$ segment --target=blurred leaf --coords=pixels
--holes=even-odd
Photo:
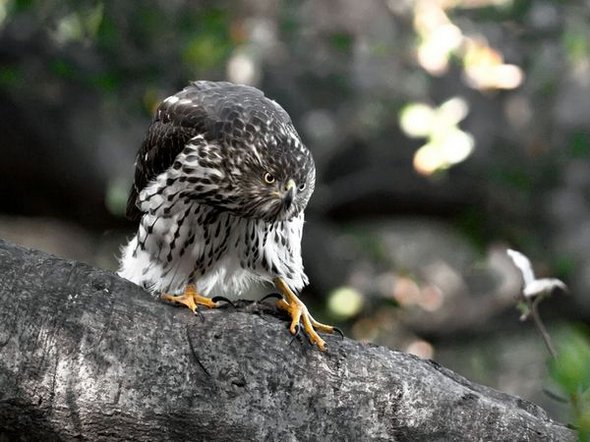
[[[353,37],[347,33],[334,33],[330,39],[332,46],[336,49],[343,52],[347,52],[351,49],[353,41]]]
[[[578,429],[579,437],[579,441],[586,442],[590,440],[590,396],[587,391],[582,399],[578,413],[576,424]]]
[[[590,154],[590,137],[588,133],[582,132],[576,132],[571,136],[569,146],[570,146],[570,150],[573,156],[579,158],[587,158]]]
[[[65,78],[73,78],[75,70],[70,61],[63,59],[55,59],[50,65],[51,69],[57,76]]]
[[[520,314],[520,319],[521,321],[525,321],[529,316],[531,312],[529,307],[527,303],[523,302],[518,302],[516,306],[516,307]]]
[[[123,217],[125,214],[127,200],[130,184],[129,180],[125,178],[119,177],[111,180],[107,185],[105,203],[108,210],[114,215]]]
[[[116,48],[118,42],[120,38],[119,31],[110,17],[104,16],[101,21],[97,29],[97,42],[100,47],[107,48]]]
[[[116,72],[112,71],[113,72],[99,73],[95,74],[91,79],[92,84],[100,89],[104,92],[112,92],[117,90],[121,84],[121,78]]]
[[[12,87],[18,84],[22,83],[23,79],[22,74],[18,67],[10,66],[4,66],[0,68],[0,87]]]
[[[192,39],[186,46],[183,52],[183,59],[186,64],[197,66],[203,69],[209,69],[214,67],[220,63],[224,59],[225,51],[222,44],[221,46],[216,37],[211,35],[201,35]]]
[[[184,63],[203,70],[214,68],[221,64],[230,54],[233,46],[230,33],[229,19],[225,12],[215,9],[210,9],[203,14],[195,18],[191,25],[191,29],[197,29],[189,39],[184,47],[182,54]]]
[[[96,37],[100,28],[104,15],[104,4],[101,2],[94,7],[85,12],[82,18],[83,19],[87,35],[88,36],[94,38]]]
[[[379,238],[379,237],[372,232],[364,229],[351,228],[347,231],[354,239],[357,244],[366,252],[370,258],[378,262],[389,262],[389,255],[384,244]]]
[[[78,41],[82,39],[84,35],[83,29],[83,25],[78,14],[74,12],[60,18],[57,27],[55,34],[55,39],[62,43],[73,41]]]
[[[292,41],[297,38],[297,32],[301,26],[299,12],[298,2],[288,1],[279,2],[280,7],[279,26],[281,35],[288,41]]]
[[[555,260],[553,267],[555,269],[555,273],[561,278],[565,280],[568,280],[572,278],[576,270],[576,263],[575,259],[571,256],[565,256],[561,255],[563,256],[558,256]]]
[[[483,212],[479,209],[475,207],[471,207],[464,210],[457,214],[455,220],[455,224],[479,251],[483,253],[486,249],[490,234],[487,225],[487,220]]]
[[[519,164],[519,168],[510,167],[506,166],[501,169],[497,169],[492,173],[492,177],[502,184],[507,185],[514,190],[518,190],[526,192],[531,192],[534,186],[533,179],[529,171],[524,169]]]
[[[13,3],[13,11],[16,13],[20,13],[25,12],[30,9],[34,7],[35,7],[38,2],[39,1],[33,0],[14,0]]]
[[[142,29],[142,33],[155,37],[158,29],[163,20],[162,11],[148,7],[142,7],[137,14],[137,25]]]
[[[147,115],[153,115],[162,99],[160,91],[156,88],[151,87],[147,87],[142,98],[143,106],[144,110],[146,111]]]
[[[9,10],[7,2],[8,1],[0,0],[0,27],[1,29],[2,25],[8,16],[10,11]]]
[[[572,331],[566,334],[560,341],[558,345],[558,351],[559,355],[557,359],[551,361],[550,366],[550,372],[551,376],[562,389],[569,395],[576,395],[589,389],[590,387],[590,344],[587,338],[579,332]]]
[[[524,20],[530,12],[531,7],[533,7],[535,2],[532,0],[521,0],[519,1],[512,1],[509,3],[510,7],[505,9],[506,13],[508,14],[508,18],[514,20]]]
[[[59,42],[64,43],[74,41],[94,40],[99,30],[103,17],[103,4],[99,3],[91,7],[80,7],[74,10],[70,13],[59,18],[57,24],[54,37]]]
[[[563,35],[563,43],[568,55],[572,61],[583,61],[587,59],[590,52],[590,45],[588,42],[588,37],[586,31],[586,24],[582,21],[575,21],[567,26]]]

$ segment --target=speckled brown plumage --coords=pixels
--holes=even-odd
[[[298,311],[305,308],[292,292],[302,289],[309,281],[303,270],[300,247],[305,208],[315,186],[315,166],[310,152],[302,142],[286,112],[256,88],[224,82],[198,81],[163,101],[158,108],[137,156],[135,176],[127,207],[128,216],[140,222],[138,232],[123,250],[120,275],[156,293],[182,293],[192,299],[197,292],[204,304],[211,304],[201,296],[240,294],[252,281],[273,282],[281,287],[286,300],[281,307]],[[197,306],[189,299],[191,310]]]

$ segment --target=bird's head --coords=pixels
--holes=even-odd
[[[178,107],[177,114],[181,124],[203,134],[192,139],[175,163],[180,168],[178,173],[184,176],[194,198],[223,210],[230,211],[241,217],[270,220],[284,220],[299,215],[305,208],[315,187],[315,167],[311,154],[299,137],[288,114],[282,107],[255,88],[227,83],[206,83],[195,84],[163,103]],[[161,119],[168,114],[163,113]]]
[[[272,220],[280,220],[289,219],[301,213],[305,208],[313,192],[315,184],[315,167],[310,152],[294,134],[290,139],[282,139],[278,137],[268,137],[257,145],[243,146],[245,157],[233,177],[241,194],[241,204],[238,210],[242,216]]]

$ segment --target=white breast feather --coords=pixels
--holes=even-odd
[[[178,215],[167,218],[153,218],[155,235],[151,235],[146,242],[146,250],[138,249],[138,237],[145,236],[145,230],[142,226],[137,234],[123,250],[119,275],[137,284],[145,287],[155,294],[166,293],[181,293],[194,266],[196,258],[201,254],[204,242],[202,229],[196,229],[196,239],[190,250],[181,257],[177,257],[173,263],[173,269],[165,272],[162,263],[166,257],[160,256],[154,261],[153,252],[159,249],[158,239],[165,242],[172,241],[172,228]],[[265,222],[232,217],[233,226],[228,239],[228,250],[209,270],[196,281],[197,289],[203,296],[225,296],[230,298],[238,296],[246,290],[252,283],[271,282],[276,275],[259,267],[254,271],[242,268],[240,262],[245,255],[247,247],[245,242],[241,240],[249,229],[247,222],[258,222],[259,233],[264,231]],[[304,217],[301,213],[298,217],[284,222],[287,235],[286,239],[288,247],[274,241],[271,234],[261,252],[268,261],[276,265],[278,273],[293,290],[299,291],[309,282],[303,270],[301,255],[301,240]],[[189,228],[182,226],[178,240],[179,245],[187,237]],[[291,277],[287,276],[287,265],[293,270]],[[258,234],[258,240],[261,247],[262,234]]]

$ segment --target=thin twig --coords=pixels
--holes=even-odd
[[[537,304],[536,300],[532,301],[528,298],[526,298],[534,323],[542,338],[548,351],[552,357],[552,358],[557,359],[558,355],[551,338],[542,320],[537,308]]]

